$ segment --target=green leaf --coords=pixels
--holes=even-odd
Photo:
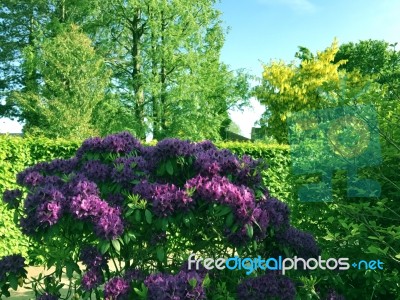
[[[116,240],[112,240],[111,242],[115,250],[119,253],[120,251],[121,246],[119,240],[115,239]]]
[[[157,248],[157,257],[160,262],[162,262],[164,260],[165,256],[164,248],[161,246]]]
[[[169,175],[173,175],[174,171],[174,170],[171,160],[168,160],[165,165],[165,168],[167,172]]]
[[[140,297],[142,299],[147,299],[148,288],[143,284],[145,283],[142,283],[141,288],[141,290],[139,290],[139,289],[135,287],[134,290]]]
[[[73,274],[75,267],[73,262],[66,262],[66,274],[68,279],[71,279],[73,276]]]
[[[189,281],[190,286],[193,288],[195,288],[195,287],[197,284],[197,280],[195,278],[191,278]]]
[[[225,223],[227,227],[231,227],[234,221],[234,216],[232,212],[228,214],[226,218]]]
[[[130,236],[126,233],[127,234],[123,234],[125,235],[123,236],[125,244],[128,244],[130,240]]]
[[[161,227],[163,231],[166,231],[168,226],[168,220],[167,218],[163,218],[161,221]]]
[[[156,174],[158,175],[156,176],[163,176],[165,173],[165,164],[161,164],[161,165],[157,170]]]
[[[227,206],[223,206],[225,207],[219,207],[218,210],[219,210],[216,215],[218,217],[224,216],[225,215],[229,213],[230,211],[231,213],[231,208]]]
[[[100,251],[103,255],[104,254],[108,251],[110,247],[110,243],[107,241],[103,241],[100,247]]]
[[[208,274],[207,274],[202,283],[202,286],[206,288],[208,287],[211,282],[211,281]]]
[[[381,251],[378,247],[374,246],[369,246],[368,249],[369,253],[375,254],[379,254]]]
[[[9,278],[10,285],[13,290],[17,290],[18,286],[18,279],[15,274],[11,274],[10,273]]]
[[[247,234],[251,239],[253,236],[253,226],[249,224],[246,224],[246,228]]]
[[[149,225],[150,224],[152,223],[152,214],[147,208],[145,211],[145,215],[146,221]]]
[[[136,222],[140,222],[141,220],[141,212],[138,210],[136,210],[134,215],[135,217]]]

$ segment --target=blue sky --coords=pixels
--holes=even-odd
[[[233,69],[246,68],[250,74],[261,76],[262,70],[260,61],[267,63],[272,59],[282,59],[288,62],[292,60],[299,45],[305,46],[313,52],[324,49],[330,45],[335,37],[342,43],[371,39],[385,40],[391,43],[399,42],[398,50],[400,46],[400,1],[396,0],[223,0],[216,6],[222,13],[222,17],[225,27],[230,27],[222,52],[221,59]],[[253,108],[247,109],[243,112],[232,112],[231,117],[241,128],[243,134],[249,137],[251,128],[259,118],[264,109],[256,100],[252,99]],[[18,132],[21,126],[0,118],[0,132]]]
[[[221,59],[234,69],[245,68],[253,75],[261,76],[262,70],[260,61],[267,63],[272,59],[282,59],[288,62],[292,61],[299,45],[309,48],[312,52],[323,50],[331,45],[332,41],[336,37],[340,43],[356,42],[360,40],[373,39],[384,40],[391,43],[399,42],[397,49],[400,49],[400,1],[396,0],[241,0],[223,0],[216,7],[221,10],[225,28],[230,27],[222,53]],[[243,113],[235,112],[231,113],[231,117],[241,128],[244,135],[249,136],[254,122],[258,120],[264,108],[253,99],[253,109],[248,109]]]

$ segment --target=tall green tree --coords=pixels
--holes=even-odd
[[[27,119],[24,128],[24,132],[30,134],[40,134],[55,138],[59,137],[68,138],[83,138],[99,133],[93,125],[93,110],[100,102],[105,100],[105,92],[109,84],[111,74],[107,68],[102,57],[98,56],[91,45],[91,40],[75,26],[70,26],[52,38],[45,39],[42,43],[33,47],[29,46],[24,49],[25,58],[23,67],[27,74],[36,78],[37,83],[35,89],[14,92],[11,96],[12,101],[16,104],[23,114],[32,116],[36,118]]]
[[[230,107],[243,105],[248,97],[247,76],[242,72],[234,73],[220,61],[219,55],[224,41],[224,31],[221,25],[220,14],[214,7],[216,0],[187,1],[179,0],[156,0],[80,1],[68,0],[62,1],[46,0],[32,1],[20,6],[17,1],[6,0],[4,7],[0,11],[1,24],[7,24],[7,28],[14,28],[18,32],[6,31],[0,38],[9,44],[4,55],[0,57],[0,66],[9,66],[4,70],[3,85],[3,104],[0,110],[1,115],[12,116],[31,124],[38,119],[35,114],[29,115],[19,107],[9,96],[12,91],[36,92],[38,81],[35,77],[38,72],[27,72],[23,67],[25,58],[23,54],[26,47],[39,47],[46,39],[53,38],[69,24],[77,24],[91,38],[96,52],[103,56],[107,65],[112,69],[112,84],[108,92],[108,102],[104,102],[94,110],[99,116],[96,120],[96,125],[104,135],[109,130],[128,129],[143,139],[148,133],[152,133],[157,140],[167,136],[176,136],[190,138],[218,138],[218,131],[223,121],[228,117],[227,111]],[[120,121],[111,126],[107,126],[115,115],[119,116]],[[15,43],[14,35],[20,35],[22,43]],[[18,18],[21,14],[32,18]],[[13,83],[12,77],[19,82]],[[105,110],[107,114],[99,115]]]
[[[247,97],[248,86],[243,74],[235,77],[219,59],[220,52],[225,38],[218,12],[213,6],[217,2],[213,0],[191,1],[174,0],[132,1],[114,1],[108,4],[109,20],[108,35],[101,45],[107,45],[109,59],[113,67],[115,78],[115,89],[120,91],[121,102],[132,109],[136,123],[137,135],[142,136],[151,131],[157,140],[167,136],[176,136],[190,138],[216,138],[222,121],[227,117],[227,109],[231,106],[238,104],[239,100]]]

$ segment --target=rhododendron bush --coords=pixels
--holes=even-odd
[[[316,257],[319,252],[313,237],[292,227],[289,221],[289,211],[286,204],[270,196],[267,189],[262,183],[260,172],[268,166],[261,160],[255,160],[248,156],[239,157],[226,150],[219,150],[209,141],[198,143],[167,138],[154,146],[144,146],[128,133],[124,132],[103,138],[92,138],[85,141],[71,159],[39,163],[18,174],[17,181],[22,189],[5,192],[3,198],[9,208],[15,210],[15,216],[24,234],[41,246],[34,252],[44,258],[49,268],[54,267],[54,273],[32,281],[36,295],[39,299],[58,299],[62,274],[71,280],[67,297],[107,299],[260,299],[267,297],[292,300],[295,296],[295,282],[278,272],[257,270],[246,276],[246,270],[189,269],[187,259],[192,252],[198,257],[271,257],[284,256]],[[0,282],[3,286],[3,293],[11,286],[9,277],[20,279],[27,276],[19,267],[17,275],[0,274]]]

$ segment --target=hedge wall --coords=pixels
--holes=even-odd
[[[7,189],[12,189],[17,187],[15,184],[16,174],[29,166],[41,161],[48,161],[57,158],[66,158],[72,156],[79,146],[79,142],[73,142],[62,140],[37,139],[17,137],[13,136],[4,135],[0,137],[0,230],[0,256],[16,253],[22,253],[25,257],[27,253],[27,241],[16,226],[13,220],[13,214],[5,208],[1,199],[3,192]]]
[[[16,174],[27,167],[42,161],[49,161],[56,158],[68,158],[74,155],[76,150],[81,145],[80,141],[53,140],[42,138],[38,139],[9,136],[0,136],[0,200],[4,190],[15,188]],[[217,147],[230,149],[234,153],[238,155],[250,155],[255,158],[265,158],[269,167],[263,173],[264,180],[269,189],[271,194],[277,197],[281,200],[290,202],[292,198],[291,187],[288,179],[289,173],[289,150],[288,146],[280,145],[268,145],[259,143],[239,142],[222,142],[216,143]],[[0,256],[17,253],[27,254],[27,241],[15,225],[13,221],[13,215],[6,209],[1,200],[0,202]]]

